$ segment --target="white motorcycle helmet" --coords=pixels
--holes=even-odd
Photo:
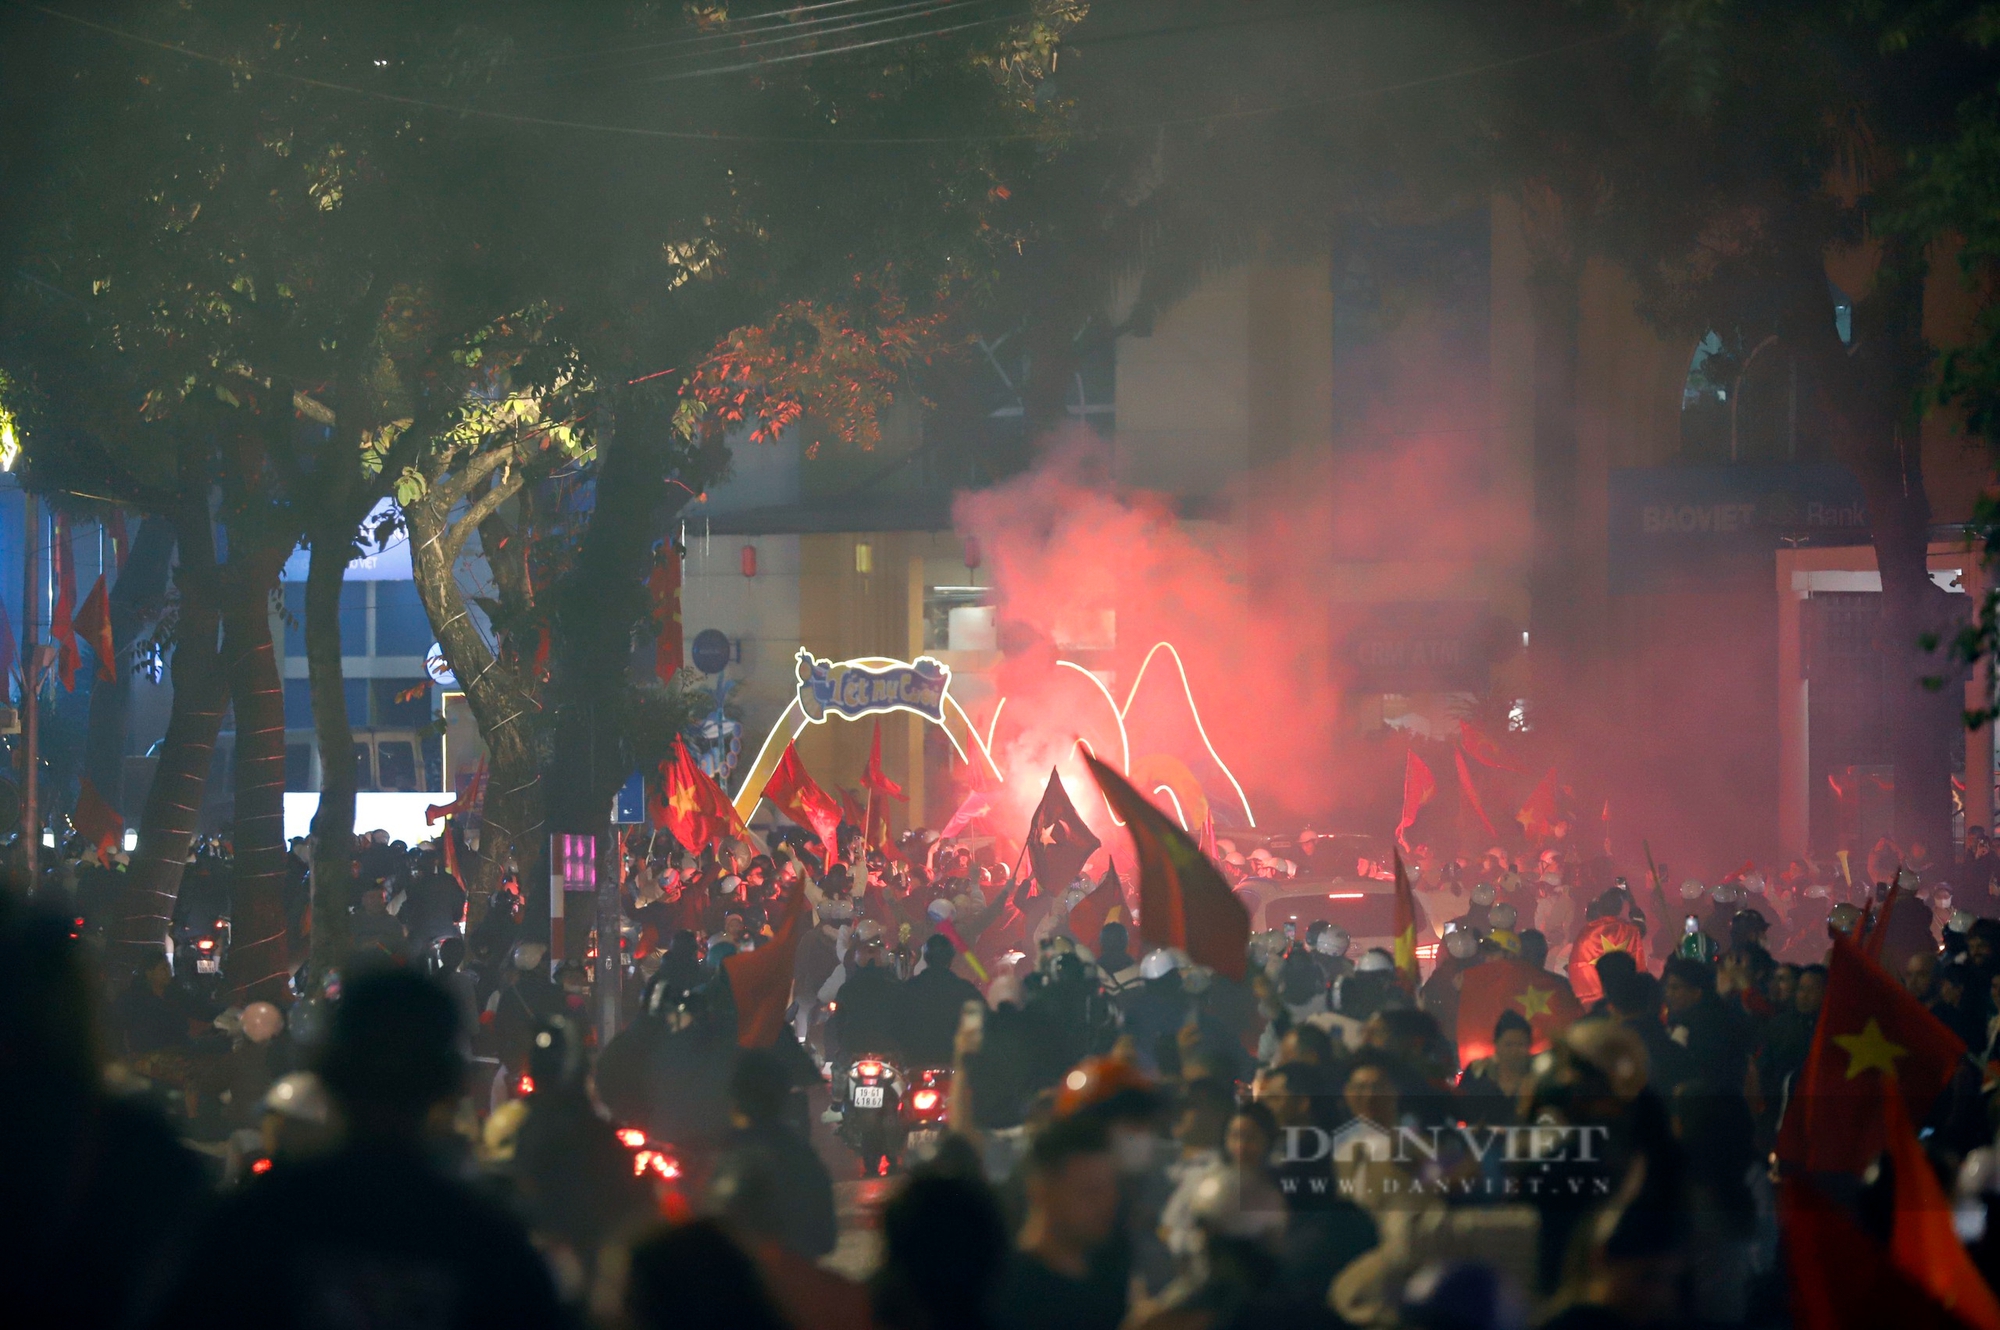
[[[1174,948],[1159,948],[1148,953],[1140,962],[1140,978],[1149,981],[1160,979],[1184,966],[1184,957]]]
[[[1682,883],[1679,890],[1684,901],[1691,902],[1697,900],[1705,893],[1706,889],[1702,883],[1693,879],[1688,879]]]
[[[1444,941],[1445,947],[1450,956],[1458,960],[1468,960],[1478,952],[1479,942],[1477,935],[1472,930],[1465,928],[1452,928],[1446,934]]]
[[[1319,954],[1335,958],[1345,957],[1351,946],[1351,937],[1347,930],[1337,925],[1331,925],[1320,933],[1315,943],[1315,949]]]
[[[1492,906],[1497,898],[1496,888],[1491,884],[1482,883],[1476,886],[1471,894],[1471,903],[1477,906]]]
[[[1493,906],[1489,914],[1489,923],[1495,930],[1512,930],[1518,921],[1518,912],[1513,905],[1503,902]]]
[[[1370,948],[1356,963],[1356,973],[1378,973],[1393,972],[1395,968],[1394,958],[1387,952],[1379,948]]]

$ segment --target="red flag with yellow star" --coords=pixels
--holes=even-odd
[[[687,852],[698,853],[717,837],[744,834],[744,826],[730,800],[710,776],[694,762],[683,741],[676,737],[674,756],[661,764],[661,797],[652,810],[653,825],[666,827]]]
[[[1630,953],[1642,969],[1646,968],[1644,949],[1645,936],[1636,923],[1621,916],[1613,915],[1598,918],[1587,923],[1572,946],[1567,969],[1572,988],[1578,1000],[1587,1006],[1602,998],[1602,985],[1596,970],[1596,961],[1608,951],[1624,951]]]
[[[1416,950],[1417,914],[1412,886],[1399,849],[1392,849],[1395,888],[1392,920],[1393,940],[1393,955],[1397,980],[1414,993],[1421,980]]]
[[[1517,959],[1493,958],[1462,972],[1456,1034],[1461,1066],[1493,1054],[1495,1027],[1503,1012],[1511,1010],[1530,1022],[1533,1052],[1546,1051],[1555,1037],[1585,1013],[1566,981]]]
[[[1884,1148],[1883,1081],[1893,1081],[1911,1120],[1921,1122],[1951,1077],[1966,1046],[1899,983],[1844,936],[1834,938],[1826,991],[1813,1041],[1780,1125],[1776,1152],[1782,1161],[1810,1171],[1861,1173]]]

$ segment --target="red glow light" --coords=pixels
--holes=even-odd
[[[937,1091],[930,1089],[919,1089],[912,1097],[912,1106],[919,1111],[928,1111],[934,1109],[939,1101],[939,1095]]]
[[[644,1147],[648,1141],[645,1132],[639,1128],[619,1128],[616,1134],[621,1143],[628,1148],[637,1149]]]
[[[881,1063],[873,1061],[863,1061],[857,1065],[856,1073],[865,1078],[875,1078],[882,1075],[883,1068]]]
[[[262,1175],[271,1171],[273,1167],[273,1161],[268,1158],[259,1158],[252,1163],[250,1171],[256,1175]]]
[[[535,1085],[532,1076],[524,1074],[518,1080],[516,1084],[516,1094],[523,1096],[529,1095],[535,1092]]]
[[[208,951],[213,949],[214,945],[213,939],[207,938],[202,938],[197,941],[197,949],[203,951]]]

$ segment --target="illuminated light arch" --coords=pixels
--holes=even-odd
[[[829,710],[817,721],[807,715],[796,695],[787,705],[768,732],[732,801],[740,818],[748,825],[762,800],[763,793],[785,749],[812,724],[821,724],[835,715],[846,721],[878,717],[884,713],[905,712],[942,728],[961,761],[972,762],[968,749],[976,752],[996,778],[1001,777],[989,751],[956,698],[950,694],[948,681],[939,708],[942,719],[935,718],[916,708],[899,703],[875,707],[862,716],[848,716],[836,710]],[[910,667],[908,662],[882,657],[861,657],[838,663],[876,670]],[[784,745],[777,742],[781,734],[785,736]]]
[[[1120,711],[1121,718],[1128,711],[1155,656],[1164,649],[1171,657],[1198,734],[1208,755],[1228,780],[1236,794],[1250,828],[1254,829],[1257,825],[1243,788],[1226,763],[1220,758],[1207,734],[1188,681],[1185,668],[1176,648],[1166,641],[1157,642],[1149,651],[1135,676],[1127,697],[1125,708]]]
[[[1189,712],[1206,753],[1230,783],[1251,829],[1257,827],[1254,814],[1239,780],[1217,753],[1203,723],[1181,657],[1171,642],[1159,641],[1145,655],[1122,708],[1102,679],[1079,663],[1058,659],[1057,664],[1085,675],[1103,697],[1119,731],[1122,759],[1118,766],[1145,788],[1148,777],[1156,794],[1165,785],[1183,827],[1193,832],[1207,817],[1208,799],[1186,765],[1165,755],[1150,755],[1139,763],[1141,771],[1133,772],[1126,717],[1154,657],[1163,650],[1172,658]],[[991,755],[999,717],[1008,700],[1004,695],[997,700],[985,736],[981,735],[947,684],[940,704],[941,721],[901,703],[877,708],[867,715],[903,710],[943,729],[959,759],[971,765],[973,752],[998,783],[1006,780]],[[738,814],[748,824],[785,748],[816,721],[806,715],[796,696],[771,726],[733,801]],[[883,657],[860,657],[840,663],[874,669],[905,667],[910,663]],[[1199,799],[1199,817],[1191,824],[1185,810]],[[1095,756],[1089,744],[1079,735],[1075,744]],[[1162,761],[1173,764],[1165,770],[1155,765]],[[1113,812],[1114,824],[1125,825]],[[782,733],[786,744],[776,742]]]
[[[1197,833],[1210,816],[1210,802],[1200,782],[1185,762],[1169,753],[1156,752],[1139,757],[1126,773],[1129,780],[1140,789],[1154,793],[1164,790],[1168,792],[1175,813],[1183,828],[1191,833]]]

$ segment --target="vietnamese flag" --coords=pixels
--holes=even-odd
[[[1582,1006],[1566,984],[1556,977],[1523,961],[1495,957],[1462,972],[1458,1009],[1457,1038],[1461,1066],[1492,1054],[1495,1027],[1503,1011],[1511,1010],[1530,1021],[1534,1052],[1546,1051],[1555,1037],[1584,1014]]]
[[[795,745],[789,743],[765,787],[764,795],[791,820],[812,831],[821,842],[824,865],[830,868],[838,855],[838,830],[841,820],[841,810],[837,802],[812,780],[796,753]]]
[[[1200,853],[1192,839],[1115,771],[1086,752],[1083,758],[1115,812],[1124,820],[1139,857],[1140,936],[1149,947],[1180,947],[1197,963],[1205,965],[1233,980],[1242,981],[1246,968],[1250,921],[1248,913],[1214,865]]]
[[[105,576],[101,574],[75,615],[74,630],[91,645],[96,659],[96,676],[102,680],[114,683],[117,678],[116,657]]]
[[[1787,1176],[1780,1181],[1778,1209],[1793,1326],[1800,1330],[1869,1330],[1892,1325],[1901,1330],[1965,1330],[1972,1322],[1953,1317],[1891,1263],[1887,1252],[1828,1196],[1798,1176]]]
[[[1525,834],[1532,842],[1545,839],[1550,835],[1557,815],[1556,796],[1557,772],[1552,766],[1531,793],[1527,802],[1515,817],[1522,826]]]
[[[1077,812],[1057,771],[1053,768],[1043,796],[1031,818],[1026,847],[1038,898],[1053,903],[1075,880],[1102,844]],[[1017,908],[1026,908],[1025,890],[1028,878],[1016,887],[1014,901]]]
[[[68,519],[59,513],[54,518],[54,537],[50,549],[51,570],[54,578],[55,590],[50,619],[50,638],[58,647],[57,670],[64,689],[73,690],[80,657],[73,618],[76,606],[74,572],[71,561]]]
[[[1113,863],[1107,870],[1095,888],[1072,907],[1067,918],[1068,931],[1073,939],[1095,951],[1098,947],[1098,939],[1103,927],[1124,905],[1123,888]]]
[[[869,758],[861,778],[862,785],[868,790],[865,813],[864,842],[868,848],[882,850],[893,857],[896,851],[891,840],[886,799],[906,801],[907,797],[901,786],[887,776],[882,766],[880,724],[879,718],[874,721]]]
[[[1498,839],[1499,834],[1484,809],[1473,784],[1464,751],[1460,750],[1454,753],[1456,768],[1461,791],[1467,804],[1489,836]]]
[[[717,837],[745,834],[745,829],[732,803],[711,778],[693,760],[681,738],[676,737],[674,756],[661,764],[661,798],[652,811],[653,825],[666,827],[686,851],[698,853]]]
[[[1907,1113],[1902,1097],[1887,1080],[1880,1080],[1882,1113],[1894,1178],[1894,1218],[1889,1248],[1892,1265],[1960,1320],[1976,1330],[2000,1330],[2000,1304],[1977,1269],[1956,1232],[1952,1202],[1944,1194]]]
[[[119,844],[125,825],[122,815],[100,796],[90,778],[84,777],[80,782],[78,798],[72,816],[72,822],[78,835],[90,843],[102,861],[105,852]]]
[[[1417,913],[1411,885],[1400,851],[1392,849],[1395,889],[1392,922],[1395,970],[1399,981],[1413,992],[1421,981],[1416,952]]]
[[[1909,1118],[1920,1121],[1949,1081],[1966,1049],[1963,1043],[1899,983],[1845,937],[1834,938],[1826,990],[1812,1044],[1780,1123],[1776,1152],[1782,1161],[1809,1171],[1862,1173],[1883,1149],[1886,1137],[1881,1101],[1885,1081],[1893,1081]]]
[[[737,1045],[741,1048],[765,1048],[776,1042],[784,1027],[784,1016],[790,1001],[796,951],[799,943],[805,900],[802,877],[793,877],[772,937],[755,949],[730,956],[721,961],[737,1011]]]
[[[656,625],[655,658],[655,674],[662,683],[669,683],[684,664],[684,638],[681,611],[682,569],[680,554],[669,540],[664,545],[648,577],[647,586],[652,605],[652,616]]]
[[[1436,794],[1436,781],[1428,766],[1411,749],[1406,751],[1406,765],[1401,815],[1395,833],[1396,844],[1405,850],[1410,849],[1404,833],[1412,827],[1421,808]]]
[[[1461,749],[1483,764],[1496,769],[1516,772],[1521,769],[1506,762],[1497,743],[1469,721],[1461,720],[1459,724]]]
[[[1602,985],[1596,970],[1596,960],[1609,951],[1624,951],[1630,953],[1641,969],[1645,969],[1644,936],[1636,923],[1622,916],[1612,915],[1590,920],[1584,927],[1572,947],[1568,967],[1568,977],[1577,1000],[1586,1006],[1596,1003],[1603,995]]]

